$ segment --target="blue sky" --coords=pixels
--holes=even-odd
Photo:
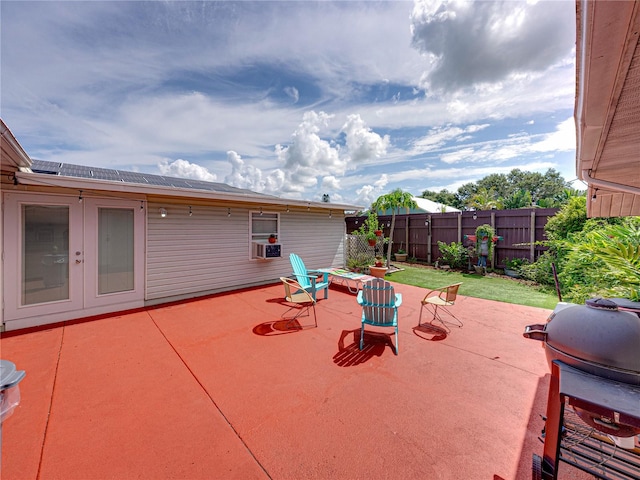
[[[334,201],[368,206],[377,197],[398,187],[419,196],[423,190],[455,189],[492,173],[507,173],[514,168],[543,173],[553,167],[568,181],[575,179],[575,130],[573,120],[575,89],[575,1],[385,1],[130,2],[126,1],[38,2],[2,0],[1,4],[1,116],[30,156],[37,159],[216,181],[283,197],[320,201],[325,192]]]

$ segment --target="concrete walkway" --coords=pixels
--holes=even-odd
[[[280,284],[93,320],[3,336],[1,356],[28,373],[20,386],[23,399],[13,415],[4,422],[2,436],[2,480],[61,479],[466,479],[531,479],[531,454],[543,452],[538,437],[542,429],[549,375],[542,344],[522,338],[525,325],[544,322],[550,311],[459,296],[453,311],[465,322],[462,328],[452,327],[451,333],[417,326],[423,289],[395,284],[404,299],[400,312],[399,356],[393,355],[391,330],[366,336],[366,349],[358,349],[361,310],[352,294],[335,287],[317,305],[318,327],[285,332],[279,317],[286,310]]]

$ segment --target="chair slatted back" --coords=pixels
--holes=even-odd
[[[446,299],[445,297],[446,302],[453,304],[455,302],[457,295],[458,290],[461,284],[461,283],[462,282],[450,285],[446,288]]]
[[[292,266],[293,272],[298,282],[303,288],[307,289],[312,287],[311,282],[307,275],[308,275],[306,267],[304,263],[300,257],[294,253],[290,253],[290,262]]]
[[[374,325],[394,325],[395,313],[396,308],[395,303],[395,294],[393,286],[388,282],[382,279],[377,278],[363,283],[362,287],[363,305],[363,313],[365,322]]]

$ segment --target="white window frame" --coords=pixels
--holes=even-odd
[[[267,243],[270,235],[272,234],[276,235],[277,243],[280,243],[280,213],[260,210],[256,210],[254,211],[249,211],[249,224],[250,252],[249,254],[251,259],[257,259],[256,253],[255,242]],[[276,231],[259,231],[264,229],[253,228],[259,224],[253,222],[271,222],[275,220]]]

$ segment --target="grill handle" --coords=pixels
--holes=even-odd
[[[545,324],[535,324],[526,326],[523,335],[526,338],[541,341],[546,341],[547,333],[544,329],[545,329]]]

